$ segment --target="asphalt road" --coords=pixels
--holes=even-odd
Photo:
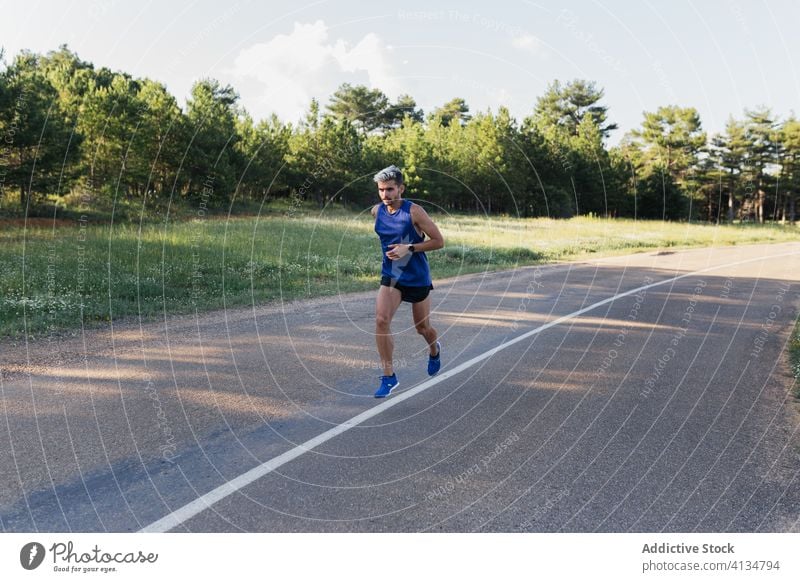
[[[0,430],[0,525],[4,531],[291,531],[715,532],[800,531],[800,416],[785,348],[800,305],[800,243],[653,253],[435,281],[433,323],[442,337],[444,366],[439,376],[428,382],[425,344],[414,331],[408,306],[402,306],[394,323],[399,391],[383,402],[372,397],[379,375],[373,336],[374,292],[167,320],[159,324],[128,323],[70,338],[47,337],[14,346],[7,343],[0,354],[3,426]]]

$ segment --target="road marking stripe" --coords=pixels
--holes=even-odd
[[[635,294],[645,290],[704,273],[749,263],[790,256],[797,256],[799,252],[794,252],[766,257],[761,257],[707,268],[677,276],[633,289],[605,299],[535,328],[489,350],[408,390],[400,393],[340,424],[227,482],[138,531],[144,533],[165,532],[185,522],[218,502],[278,468],[335,437],[441,382],[458,374],[491,357],[500,351],[547,330],[621,298]]]

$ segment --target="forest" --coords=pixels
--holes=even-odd
[[[623,135],[612,148],[606,142],[617,129],[601,88],[594,80],[551,81],[543,95],[531,97],[530,115],[518,121],[502,106],[496,111],[472,111],[465,99],[457,96],[430,111],[423,111],[409,94],[393,101],[379,89],[345,83],[325,100],[312,99],[304,119],[290,124],[276,116],[256,121],[241,105],[236,89],[211,78],[198,80],[183,106],[160,82],[94,66],[64,46],[45,55],[22,51],[0,67],[0,213],[6,216],[36,215],[41,209],[127,201],[152,209],[168,203],[225,209],[243,201],[258,204],[283,198],[323,206],[337,204],[360,210],[375,200],[371,176],[379,169],[393,163],[405,169],[408,197],[425,201],[433,211],[553,218],[589,216],[717,223],[766,222],[794,223],[800,175],[800,122],[793,117],[778,119],[767,106],[744,111],[740,117],[730,117],[722,134],[707,135],[696,108],[669,103],[642,114],[641,126]]]

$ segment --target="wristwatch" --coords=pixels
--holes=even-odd
[[[415,252],[415,248],[413,244],[409,245],[408,244],[408,249],[410,253],[414,253]]]

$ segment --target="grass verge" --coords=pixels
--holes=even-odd
[[[792,335],[789,342],[789,360],[792,374],[795,380],[794,396],[800,399],[800,317],[796,322]]]
[[[33,337],[134,316],[148,321],[169,314],[182,314],[371,289],[378,285],[381,251],[368,214],[337,210],[322,212],[305,208],[274,208],[256,217],[213,218],[206,215],[146,224],[93,223],[91,218],[66,218],[48,222],[6,223],[0,232],[0,337]],[[507,269],[532,264],[653,249],[797,240],[797,228],[776,226],[720,226],[580,218],[565,220],[499,218],[433,215],[446,237],[448,247],[429,255],[435,279],[476,272]]]

